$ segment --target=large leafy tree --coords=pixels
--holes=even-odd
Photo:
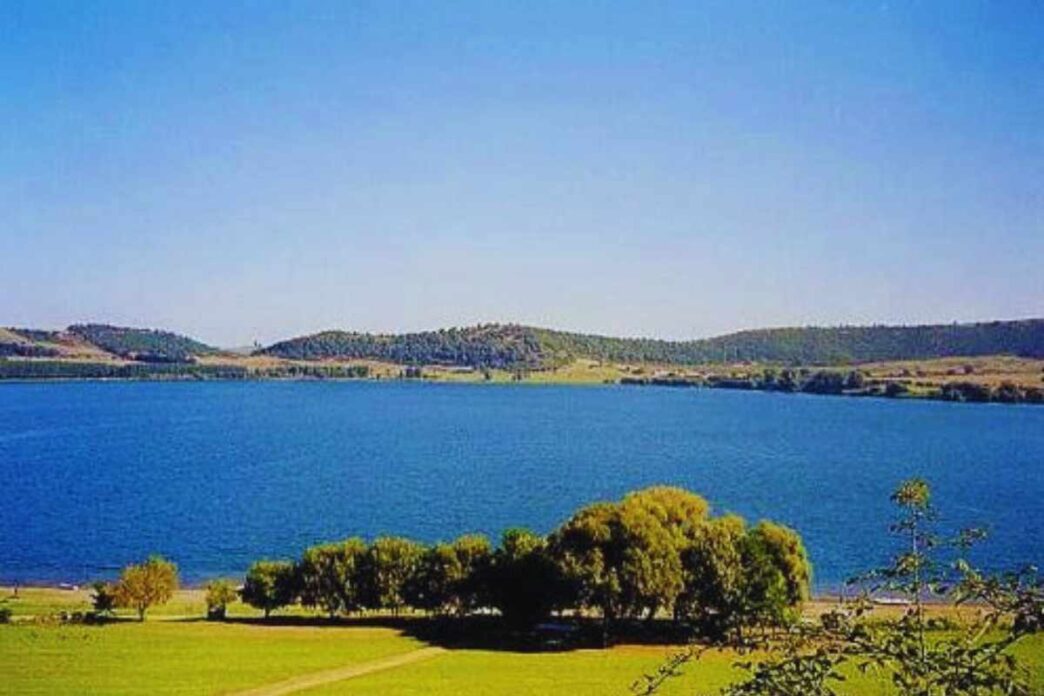
[[[399,537],[379,537],[368,549],[365,564],[366,603],[369,607],[390,609],[396,614],[407,602],[407,586],[411,578],[416,572],[424,552],[423,546],[411,540]]]
[[[684,575],[684,587],[675,604],[675,619],[688,621],[701,633],[716,638],[721,638],[738,627],[746,588],[743,552],[743,545],[748,533],[744,520],[736,515],[727,515],[700,525],[695,531],[693,540],[683,550],[681,555]]]
[[[254,563],[248,570],[241,593],[243,601],[252,606],[263,611],[266,619],[270,616],[271,611],[291,604],[298,594],[296,573],[294,564],[289,562],[262,560]]]
[[[499,609],[508,624],[515,627],[528,627],[537,623],[551,612],[557,602],[560,586],[557,570],[547,551],[547,543],[545,539],[526,529],[514,528],[503,533],[501,543],[494,553],[489,575],[489,584],[491,599],[495,607]]]
[[[438,613],[444,613],[452,608],[456,595],[456,588],[464,576],[464,570],[456,552],[450,544],[438,543],[426,550],[420,558],[417,569],[405,588],[409,603],[417,608]]]
[[[319,607],[331,617],[357,610],[363,605],[363,567],[367,553],[367,546],[360,538],[352,538],[341,542],[310,547],[304,552],[296,567],[301,601],[305,606]]]
[[[637,617],[643,614],[651,617],[659,608],[671,608],[683,585],[682,567],[679,544],[681,526],[665,523],[664,506],[651,505],[640,496],[618,503],[599,503],[583,508],[556,530],[550,539],[551,553],[577,604],[600,611],[607,632],[615,619]]]
[[[114,588],[116,606],[132,608],[137,612],[139,620],[144,621],[147,610],[153,606],[169,601],[178,587],[178,572],[175,564],[159,556],[153,556],[143,563],[130,565],[124,568]]]
[[[681,545],[695,537],[708,517],[711,508],[706,500],[700,496],[684,489],[670,486],[654,486],[627,494],[623,500],[623,506],[640,508],[653,516],[672,536],[677,544]]]
[[[742,562],[742,591],[735,624],[739,627],[752,624],[764,624],[779,626],[791,623],[798,618],[798,607],[810,595],[811,567],[801,539],[792,529],[771,522],[763,521],[747,533],[739,545]]]

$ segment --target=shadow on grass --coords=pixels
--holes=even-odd
[[[518,629],[507,626],[498,616],[475,616],[463,618],[415,615],[402,616],[376,615],[329,618],[316,616],[276,615],[268,618],[231,616],[220,623],[267,627],[305,627],[335,630],[350,628],[389,628],[428,644],[449,649],[487,650],[517,652],[561,652],[582,649],[595,649],[609,647],[614,644],[667,645],[682,645],[691,639],[691,634],[670,621],[621,622],[613,626],[611,640],[605,642],[601,620],[574,618],[551,621],[536,629]],[[203,617],[181,619],[188,622],[208,622]]]

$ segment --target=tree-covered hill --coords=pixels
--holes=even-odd
[[[482,325],[473,327],[444,329],[436,331],[402,334],[371,334],[337,331],[329,331],[277,343],[258,352],[266,355],[290,359],[370,359],[402,364],[435,364],[508,368],[538,368],[547,365],[548,357],[537,330],[517,325]]]
[[[1028,320],[946,325],[782,328],[745,331],[709,339],[686,341],[620,338],[574,333],[516,325],[484,325],[396,335],[330,331],[280,342],[258,352],[265,355],[293,359],[373,359],[405,364],[431,364],[528,369],[550,367],[581,357],[620,362],[646,362],[683,365],[728,361],[753,361],[808,365],[829,365],[882,361],[1007,354],[1044,359],[1044,319]]]
[[[122,358],[148,362],[191,362],[195,357],[213,354],[218,350],[193,339],[166,331],[120,327],[102,324],[83,324],[70,326],[66,331],[107,352]]]

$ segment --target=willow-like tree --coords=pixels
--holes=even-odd
[[[366,604],[373,608],[390,609],[396,615],[407,602],[407,586],[410,579],[416,572],[424,552],[424,546],[411,540],[399,537],[380,537],[373,542],[367,551],[364,576]]]
[[[320,608],[332,618],[338,614],[356,611],[363,606],[364,592],[363,568],[367,552],[366,544],[360,538],[352,538],[341,542],[310,547],[304,552],[296,568],[301,603],[306,606]]]

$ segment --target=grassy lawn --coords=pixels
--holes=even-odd
[[[206,622],[156,619],[145,623],[123,622],[100,627],[21,624],[0,627],[0,672],[4,677],[0,692],[26,694],[224,693],[274,682],[310,672],[366,662],[416,649],[425,645],[390,628],[299,626],[268,626],[251,623],[214,624]],[[634,679],[660,665],[671,651],[665,647],[622,646],[607,650],[584,650],[556,653],[524,653],[489,650],[456,650],[429,660],[311,690],[308,694],[451,694],[455,696],[515,693],[540,694],[626,694]],[[682,676],[667,682],[662,694],[712,694],[740,673],[732,665],[736,655],[713,651],[683,669]],[[1044,635],[1020,644],[1017,654],[1033,672],[1036,692],[1044,693]],[[888,694],[868,678],[847,683],[846,694]]]
[[[628,694],[630,684],[642,674],[655,669],[672,652],[665,648],[622,646],[605,651],[587,650],[565,653],[529,654],[486,651],[456,651],[430,661],[310,690],[309,696],[385,694],[441,694],[461,696],[519,693],[534,694],[568,694],[576,696],[614,694]],[[744,673],[732,665],[737,655],[726,652],[707,652],[700,660],[684,667],[680,676],[670,679],[658,692],[666,696],[713,694]],[[1034,693],[1044,693],[1044,635],[1022,643],[1016,651],[1023,664],[1032,669]],[[861,676],[850,669],[848,682],[840,687],[841,692],[869,696],[893,693],[879,680]]]
[[[0,626],[0,692],[23,694],[192,694],[222,693],[278,681],[303,673],[370,661],[416,649],[420,644],[392,629],[352,627],[348,629],[156,620],[144,623],[124,622],[102,626],[45,626],[29,624]]]
[[[534,694],[568,694],[572,696],[627,694],[629,685],[644,673],[655,669],[671,652],[666,648],[632,647],[625,646],[606,650],[582,650],[573,652],[533,654],[475,650],[455,651],[429,661],[307,691],[308,696],[343,694],[445,694],[449,695]],[[728,683],[733,672],[732,657],[716,653],[705,658],[698,667],[699,679],[672,680],[660,693],[667,694],[693,693],[693,687],[699,684],[702,691],[711,693]]]
[[[88,609],[88,592],[39,588],[21,588],[18,599],[6,601],[16,615],[16,624],[0,627],[0,693],[43,694],[223,693],[262,685],[315,671],[363,663],[425,647],[424,643],[392,628],[364,626],[265,625],[252,621],[223,624],[177,618],[204,615],[203,591],[183,589],[171,602],[152,611],[148,622],[123,621],[103,626],[81,626],[31,622],[29,616]],[[311,690],[308,694],[508,694],[627,694],[629,685],[644,673],[654,670],[673,651],[666,647],[622,646],[611,649],[540,653],[469,649],[452,651],[429,660]],[[738,676],[734,654],[713,651],[683,669],[683,676],[670,680],[660,692],[664,694],[712,694]],[[1034,693],[1044,694],[1044,634],[1021,642],[1015,652],[1033,676]],[[853,674],[842,693],[888,694],[879,682]],[[229,607],[233,617],[257,617],[259,612],[239,604]],[[0,599],[11,596],[10,588],[0,588]],[[299,607],[280,616],[305,614]],[[823,607],[814,602],[808,609],[813,614]]]

